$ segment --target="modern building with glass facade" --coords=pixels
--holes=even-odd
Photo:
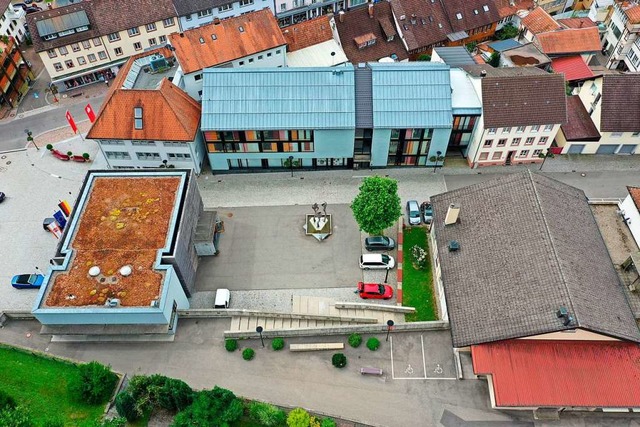
[[[234,170],[285,169],[296,168],[317,169],[401,166],[433,166],[441,163],[447,151],[453,123],[452,94],[449,65],[433,63],[369,63],[329,68],[227,69],[205,69],[202,109],[202,130],[213,173]]]

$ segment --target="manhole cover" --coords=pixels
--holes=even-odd
[[[4,155],[0,157],[2,159],[6,159],[6,155]]]
[[[13,162],[10,161],[7,161],[6,164],[9,165]]]

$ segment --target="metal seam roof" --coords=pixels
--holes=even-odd
[[[39,36],[42,37],[52,34],[54,34],[76,28],[90,25],[90,23],[86,13],[83,9],[79,11],[73,12],[63,15],[57,16],[39,21],[36,22]]]

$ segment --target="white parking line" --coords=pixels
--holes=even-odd
[[[391,367],[392,379],[399,380],[458,380],[454,377],[427,377],[426,365],[426,361],[424,347],[424,338],[421,334],[421,347],[423,363],[424,376],[418,377],[395,377],[395,371],[393,355],[393,337],[390,337],[390,345]],[[439,373],[443,372],[443,368],[438,363],[433,373]],[[414,371],[414,368],[408,365],[404,373],[410,373]]]

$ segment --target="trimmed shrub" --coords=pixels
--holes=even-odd
[[[337,368],[341,368],[345,367],[347,363],[347,359],[345,355],[341,353],[337,353],[332,356],[332,362],[333,366]]]
[[[261,426],[268,427],[277,427],[283,425],[285,422],[287,417],[285,412],[277,407],[268,403],[256,402],[252,402],[249,407],[250,418]]]
[[[12,409],[16,407],[16,403],[14,399],[8,394],[0,389],[0,410],[7,409]]]
[[[191,405],[193,398],[193,391],[190,386],[181,380],[170,378],[166,378],[158,396],[158,403],[160,407],[173,412],[182,410]]]
[[[272,346],[273,350],[278,351],[283,349],[285,344],[284,339],[282,338],[274,338],[272,342]]]
[[[252,360],[255,354],[255,351],[251,348],[247,348],[242,352],[242,356],[244,360],[248,361]]]
[[[132,395],[127,391],[123,391],[118,394],[115,399],[115,404],[118,414],[122,417],[126,418],[129,422],[133,422],[139,419],[143,415],[138,412],[136,405],[136,401]]]
[[[46,147],[46,149],[50,151],[53,150],[53,145],[51,144],[47,144]]]
[[[71,151],[68,151],[67,154],[70,158],[73,154]]]
[[[335,421],[331,418],[324,418],[321,423],[321,427],[337,427],[337,425]]]
[[[89,160],[90,156],[88,152],[87,154],[86,152],[82,154],[82,156],[85,160]]]
[[[80,401],[84,401],[90,404],[98,404],[106,402],[111,396],[118,380],[117,375],[112,372],[109,367],[94,361],[87,364],[83,364],[79,366],[79,374],[70,381],[69,387],[72,397]]]
[[[288,414],[286,423],[288,427],[309,427],[311,417],[307,411],[301,408],[295,408]]]
[[[232,352],[236,350],[237,350],[238,346],[237,340],[233,339],[226,339],[225,342],[225,347],[227,351]]]
[[[376,351],[378,349],[380,345],[380,341],[376,338],[374,337],[372,337],[368,339],[366,345],[368,349],[372,351]]]
[[[316,418],[315,416],[311,416],[310,419],[309,427],[321,427],[321,423],[320,419]]]
[[[241,400],[239,399],[230,391],[216,386],[212,391],[203,391],[195,393],[193,404],[184,410],[179,412],[174,419],[172,426],[177,427],[212,426],[228,426],[240,419],[243,414],[243,405]]]
[[[351,347],[356,348],[360,346],[362,342],[362,338],[360,334],[354,333],[348,337],[348,342]]]

